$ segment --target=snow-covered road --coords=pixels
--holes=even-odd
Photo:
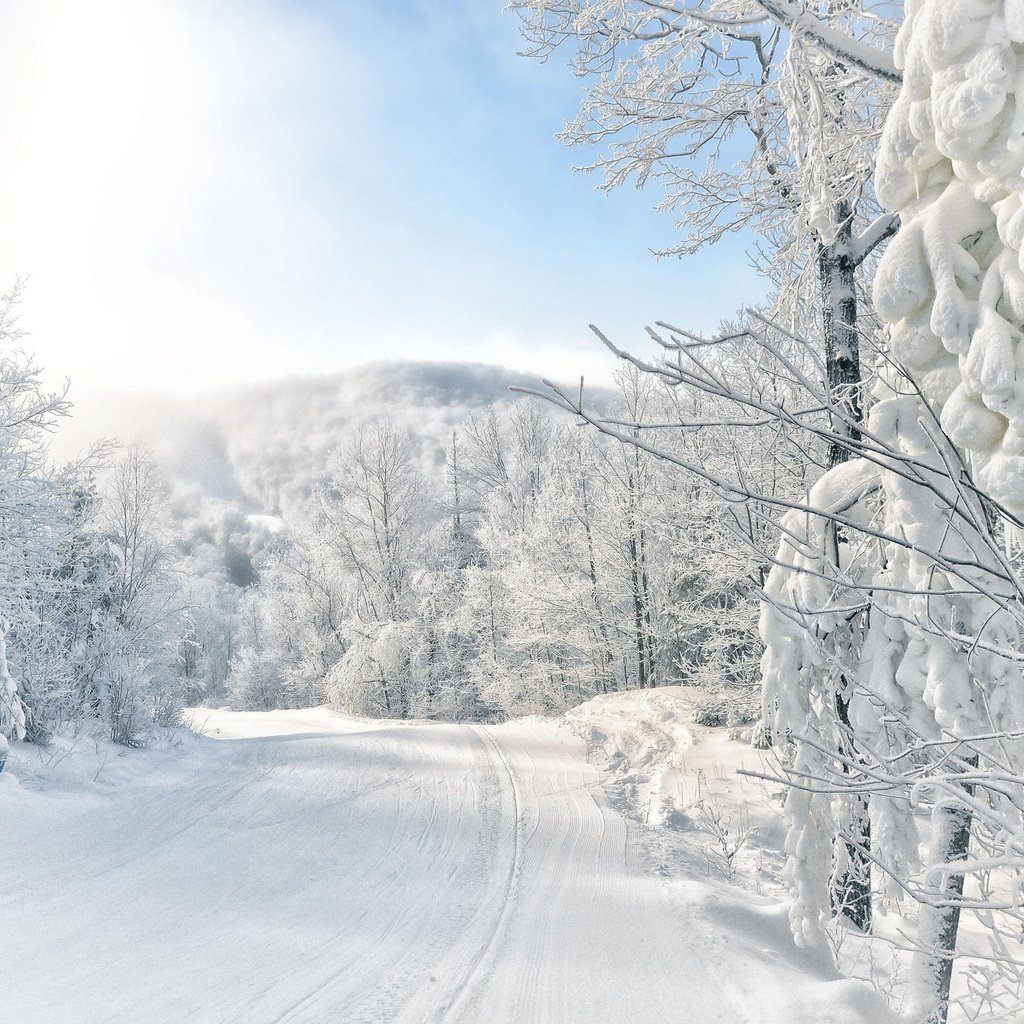
[[[358,722],[317,710],[264,715],[212,712],[204,726],[217,740],[196,744],[195,755],[108,794],[5,792],[2,861],[3,979],[0,1022],[55,1024],[208,1022],[356,1024],[360,1022],[519,1024],[687,1022],[866,1021],[846,985],[778,958],[778,916],[757,917],[750,941],[727,931],[706,892],[687,909],[645,865],[639,828],[610,807],[581,742],[553,723],[522,722],[496,727]]]

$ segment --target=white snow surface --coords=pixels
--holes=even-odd
[[[291,1022],[476,1022],[480,1024],[632,1021],[749,1024],[877,1024],[891,1019],[867,984],[839,980],[824,952],[794,948],[783,907],[747,870],[774,857],[768,805],[734,820],[749,828],[734,878],[727,878],[705,827],[709,810],[729,821],[759,787],[734,775],[740,762],[756,766],[757,753],[720,731],[694,728],[686,691],[669,689],[597,698],[561,722],[527,720],[495,726],[357,720],[320,709],[258,713],[200,710],[194,717],[204,736],[180,732],[147,750],[125,751],[96,740],[60,741],[48,754],[16,742],[0,782],[4,987],[0,1019],[25,1023]]]

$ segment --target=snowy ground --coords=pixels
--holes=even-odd
[[[52,757],[18,744],[0,783],[4,983],[0,1019],[28,1023],[287,1022],[461,1022],[538,1024],[677,1021],[782,1024],[879,1024],[889,1019],[874,993],[861,982],[837,980],[824,951],[797,952],[773,889],[779,835],[757,785],[733,775],[740,761],[757,764],[757,753],[720,731],[686,727],[689,700],[683,690],[600,698],[559,723],[531,720],[493,727],[358,721],[320,710],[258,714],[200,711],[196,719],[206,736],[177,735],[146,751],[120,751],[92,740],[58,747]]]

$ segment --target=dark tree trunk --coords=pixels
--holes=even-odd
[[[644,610],[639,571],[637,541],[635,537],[631,535],[628,542],[628,548],[630,564],[630,581],[633,603],[635,637],[637,652],[637,668],[638,686],[642,689],[650,686],[647,673],[648,659],[646,648],[646,633],[644,623]]]
[[[871,863],[870,859],[871,827],[867,799],[857,793],[851,796],[850,837],[844,841],[847,866],[837,871],[833,880],[832,903],[835,913],[863,932],[870,932],[872,916]],[[847,758],[856,758],[856,751],[850,733],[849,703],[842,693],[836,693],[836,708],[838,719],[844,731],[839,750]],[[849,772],[849,768],[844,765],[844,771]]]
[[[640,576],[640,582],[643,604],[643,619],[647,660],[647,672],[648,686],[652,687],[656,685],[655,660],[655,639],[652,618],[652,604],[647,566],[646,551],[646,539],[645,530],[641,528],[639,532]]]
[[[826,370],[833,438],[829,444],[828,464],[831,469],[845,462],[855,453],[861,435],[857,427],[862,418],[859,336],[857,328],[856,257],[854,247],[852,209],[845,201],[838,205],[834,215],[840,227],[834,240],[827,244],[819,241],[816,255],[821,301]],[[872,918],[871,871],[871,828],[866,798],[853,795],[851,811],[851,835],[845,844],[846,868],[837,871],[833,883],[832,902],[834,910],[862,932],[870,931]],[[837,717],[841,727],[840,753],[851,762],[857,758],[849,717],[848,681],[842,677],[835,699]],[[834,554],[838,564],[839,536],[834,536]]]

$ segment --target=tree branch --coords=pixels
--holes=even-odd
[[[881,79],[895,83],[902,82],[902,75],[890,56],[825,24],[791,0],[756,0],[757,5],[773,20],[791,32],[794,37],[805,37],[812,40],[828,53],[840,60],[875,75]]]

